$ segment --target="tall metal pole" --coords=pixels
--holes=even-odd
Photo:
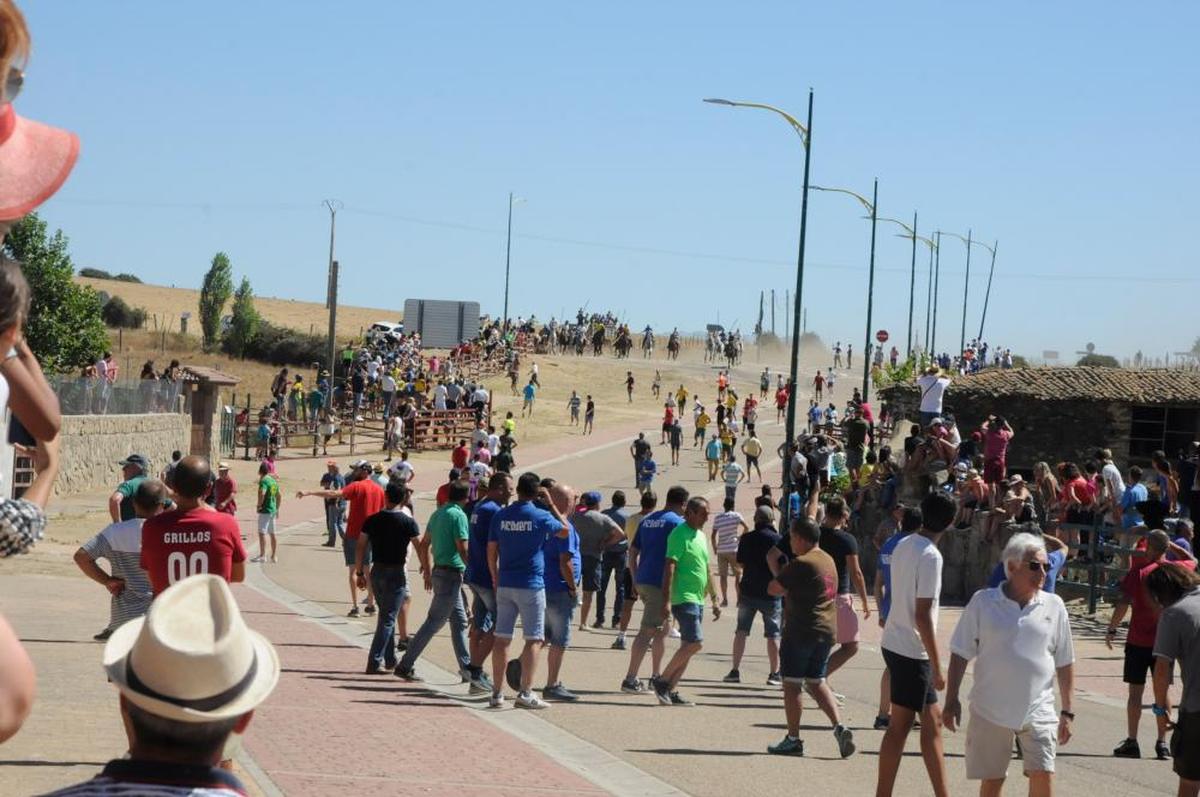
[[[775,289],[772,289],[771,316],[771,332],[774,337],[776,334],[776,304]]]
[[[933,305],[932,323],[930,339],[930,348],[932,356],[936,356],[936,337],[937,319],[938,299],[940,275],[940,239],[941,231],[935,232],[936,251],[934,272]]]
[[[927,281],[927,297],[925,327],[925,334],[923,340],[923,346],[927,354],[932,355],[930,344],[932,298],[933,294],[934,268],[934,247],[931,245],[929,253],[928,280]]]
[[[878,180],[875,178],[871,206],[871,234],[866,322],[866,327],[863,366],[862,401],[869,401],[869,383],[871,356],[873,293],[875,263]]]
[[[969,228],[967,240],[967,248],[966,269],[964,285],[963,311],[960,338],[959,356],[965,351],[965,334],[967,311],[970,271],[971,247],[971,231]]]
[[[914,210],[914,217],[912,235],[912,246],[910,276],[910,297],[908,319],[907,342],[907,356],[911,357],[913,350],[913,321],[915,294],[915,262],[917,246],[917,212]]]
[[[992,283],[992,279],[994,272],[996,253],[998,246],[998,239],[994,244],[991,250],[991,264],[989,271],[987,286],[979,330],[978,339],[982,345],[984,327],[990,294],[990,290]]]
[[[785,311],[784,315],[785,321],[791,314],[791,298],[790,289],[785,289]],[[785,325],[785,340],[787,336],[787,330]]]
[[[333,199],[326,199],[323,203],[330,213],[330,237],[327,282],[327,298],[326,305],[329,311],[329,317],[327,351],[329,378],[328,388],[326,398],[326,406],[332,406],[333,389],[335,384],[336,374],[336,326],[338,271],[338,265],[334,259],[336,212],[344,206],[340,201]]]
[[[807,118],[807,138],[804,142],[805,146],[805,160],[803,178],[801,218],[797,260],[796,283],[796,292],[793,308],[793,337],[790,364],[790,382],[786,415],[785,432],[785,452],[789,450],[795,439],[796,408],[798,395],[798,367],[804,267],[812,135],[813,92],[811,88],[808,99]],[[783,486],[784,506],[790,510],[790,499],[793,487],[791,472],[791,456],[789,452],[788,459],[783,465]]]
[[[508,202],[508,215],[507,232],[506,255],[505,279],[503,318],[502,324],[506,331],[508,327],[509,283],[510,279],[511,248],[512,226],[512,216],[514,195],[510,191]]]

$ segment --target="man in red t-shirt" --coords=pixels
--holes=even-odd
[[[1158,567],[1180,566],[1195,570],[1197,563],[1191,552],[1171,541],[1164,530],[1152,530],[1145,538],[1145,557],[1134,557],[1131,568],[1121,583],[1122,595],[1115,606],[1105,637],[1106,646],[1112,649],[1116,631],[1127,610],[1132,606],[1132,613],[1124,651],[1124,682],[1128,684],[1127,713],[1127,738],[1112,752],[1116,757],[1140,758],[1140,750],[1137,739],[1138,725],[1143,709],[1143,696],[1147,672],[1154,667],[1153,649],[1160,612],[1150,599],[1145,589],[1145,579]],[[1156,758],[1167,761],[1171,756],[1165,740],[1167,728],[1166,715],[1156,717],[1157,725]],[[1174,555],[1177,561],[1165,561],[1168,551]]]
[[[470,452],[465,439],[460,439],[457,446],[451,452],[452,466],[459,471],[465,470],[468,464],[470,456]]]
[[[219,575],[229,582],[242,582],[245,576],[244,564],[246,556],[237,521],[231,515],[213,510],[203,501],[210,487],[211,471],[209,462],[203,457],[190,456],[182,458],[174,469],[174,490],[176,497],[176,509],[148,518],[143,525],[140,564],[149,577],[153,593],[157,595],[174,583],[194,574],[207,573]]]
[[[992,493],[991,505],[996,506],[996,493],[999,484],[1006,480],[1006,456],[1009,443],[1015,434],[1004,417],[992,415],[981,426],[984,443],[984,461],[983,478]]]
[[[298,491],[297,498],[315,496],[327,499],[341,499],[349,502],[349,506],[343,543],[344,562],[347,566],[351,605],[348,617],[359,617],[358,590],[354,573],[357,542],[366,518],[382,510],[386,501],[384,489],[370,477],[372,464],[364,460],[359,460],[352,464],[347,484],[340,489],[308,491]],[[365,613],[372,616],[376,611],[374,594],[371,584],[368,579]],[[364,565],[372,563],[371,550],[369,544],[365,551]]]

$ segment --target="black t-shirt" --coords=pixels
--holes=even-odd
[[[638,439],[633,442],[635,457],[644,458],[650,454],[651,448],[649,443],[643,438]]]
[[[507,449],[502,449],[492,458],[492,464],[497,472],[510,473],[513,464],[513,458]]]
[[[765,599],[771,597],[767,591],[767,586],[773,577],[766,561],[767,553],[780,542],[780,537],[772,527],[766,527],[761,529],[753,529],[743,534],[739,539],[737,553],[737,561],[742,567],[742,575],[739,585],[739,594],[758,599]]]
[[[838,587],[837,591],[838,595],[851,593],[851,588],[849,574],[847,566],[847,557],[851,555],[857,556],[859,552],[857,540],[851,535],[844,531],[827,527],[822,527],[818,546],[832,557],[836,566],[838,578]]]
[[[382,510],[368,517],[363,523],[362,532],[370,538],[373,560],[376,565],[395,566],[403,566],[406,561],[410,541],[418,537],[420,532],[416,521],[406,514],[397,510]]]
[[[854,418],[846,423],[846,448],[849,450],[862,451],[865,447],[866,440],[869,430],[869,426],[867,422],[860,418]]]

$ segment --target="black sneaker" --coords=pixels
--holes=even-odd
[[[1155,751],[1156,759],[1160,761],[1171,760],[1171,754],[1168,746],[1164,740],[1158,740],[1155,744]]]
[[[611,629],[619,629],[619,617],[613,617],[611,624]]]
[[[602,618],[599,618],[590,626],[594,629],[604,629],[604,622]]]
[[[839,725],[835,727],[833,732],[839,748],[839,752],[842,758],[847,758],[856,751],[856,747],[853,741],[853,735],[851,730],[842,725]]]
[[[409,644],[409,640],[406,636],[405,638],[398,638],[396,641],[396,647],[397,651],[401,652],[405,652],[407,649]]]
[[[670,691],[668,694],[669,700],[669,704],[673,706],[690,707],[694,706],[695,703],[682,697],[677,691]]]
[[[779,686],[783,683],[781,675],[778,671],[769,674],[766,680],[766,684],[772,686]]]
[[[879,715],[874,719],[873,730],[886,730],[890,724],[890,716]]]
[[[366,615],[374,615],[376,612],[376,607],[373,605],[367,605],[364,610]]]
[[[658,700],[661,705],[671,705],[670,686],[668,682],[659,677],[654,677],[650,679],[650,684]]]
[[[347,614],[347,617],[359,617],[360,613],[357,606],[353,606]]]
[[[107,640],[113,632],[112,628],[106,628],[93,636],[93,640],[102,642]]]
[[[1113,751],[1113,757],[1141,759],[1140,747],[1136,739],[1127,738],[1118,745]]]
[[[421,682],[423,679],[418,676],[413,668],[404,669],[399,666],[397,666],[394,671],[395,676],[409,682]]]
[[[645,694],[647,690],[644,684],[639,679],[635,678],[627,678],[622,681],[620,688],[622,692],[630,694]]]
[[[723,678],[723,682],[728,683],[740,683],[740,674],[738,669],[733,669]]]
[[[569,690],[561,683],[561,682],[551,686],[547,687],[542,690],[542,698],[549,701],[574,702],[578,700],[578,696]]]

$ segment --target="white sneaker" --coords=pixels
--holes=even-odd
[[[514,701],[515,708],[520,708],[534,710],[548,709],[550,704],[536,697],[531,691],[530,693],[518,694]]]
[[[502,693],[492,693],[488,702],[489,708],[503,708],[505,704],[505,699]]]
[[[260,555],[251,558],[250,561],[253,563],[260,563],[265,561],[264,557]]]
[[[669,633],[669,638],[680,638],[681,636],[680,631],[675,627],[673,625]]]

